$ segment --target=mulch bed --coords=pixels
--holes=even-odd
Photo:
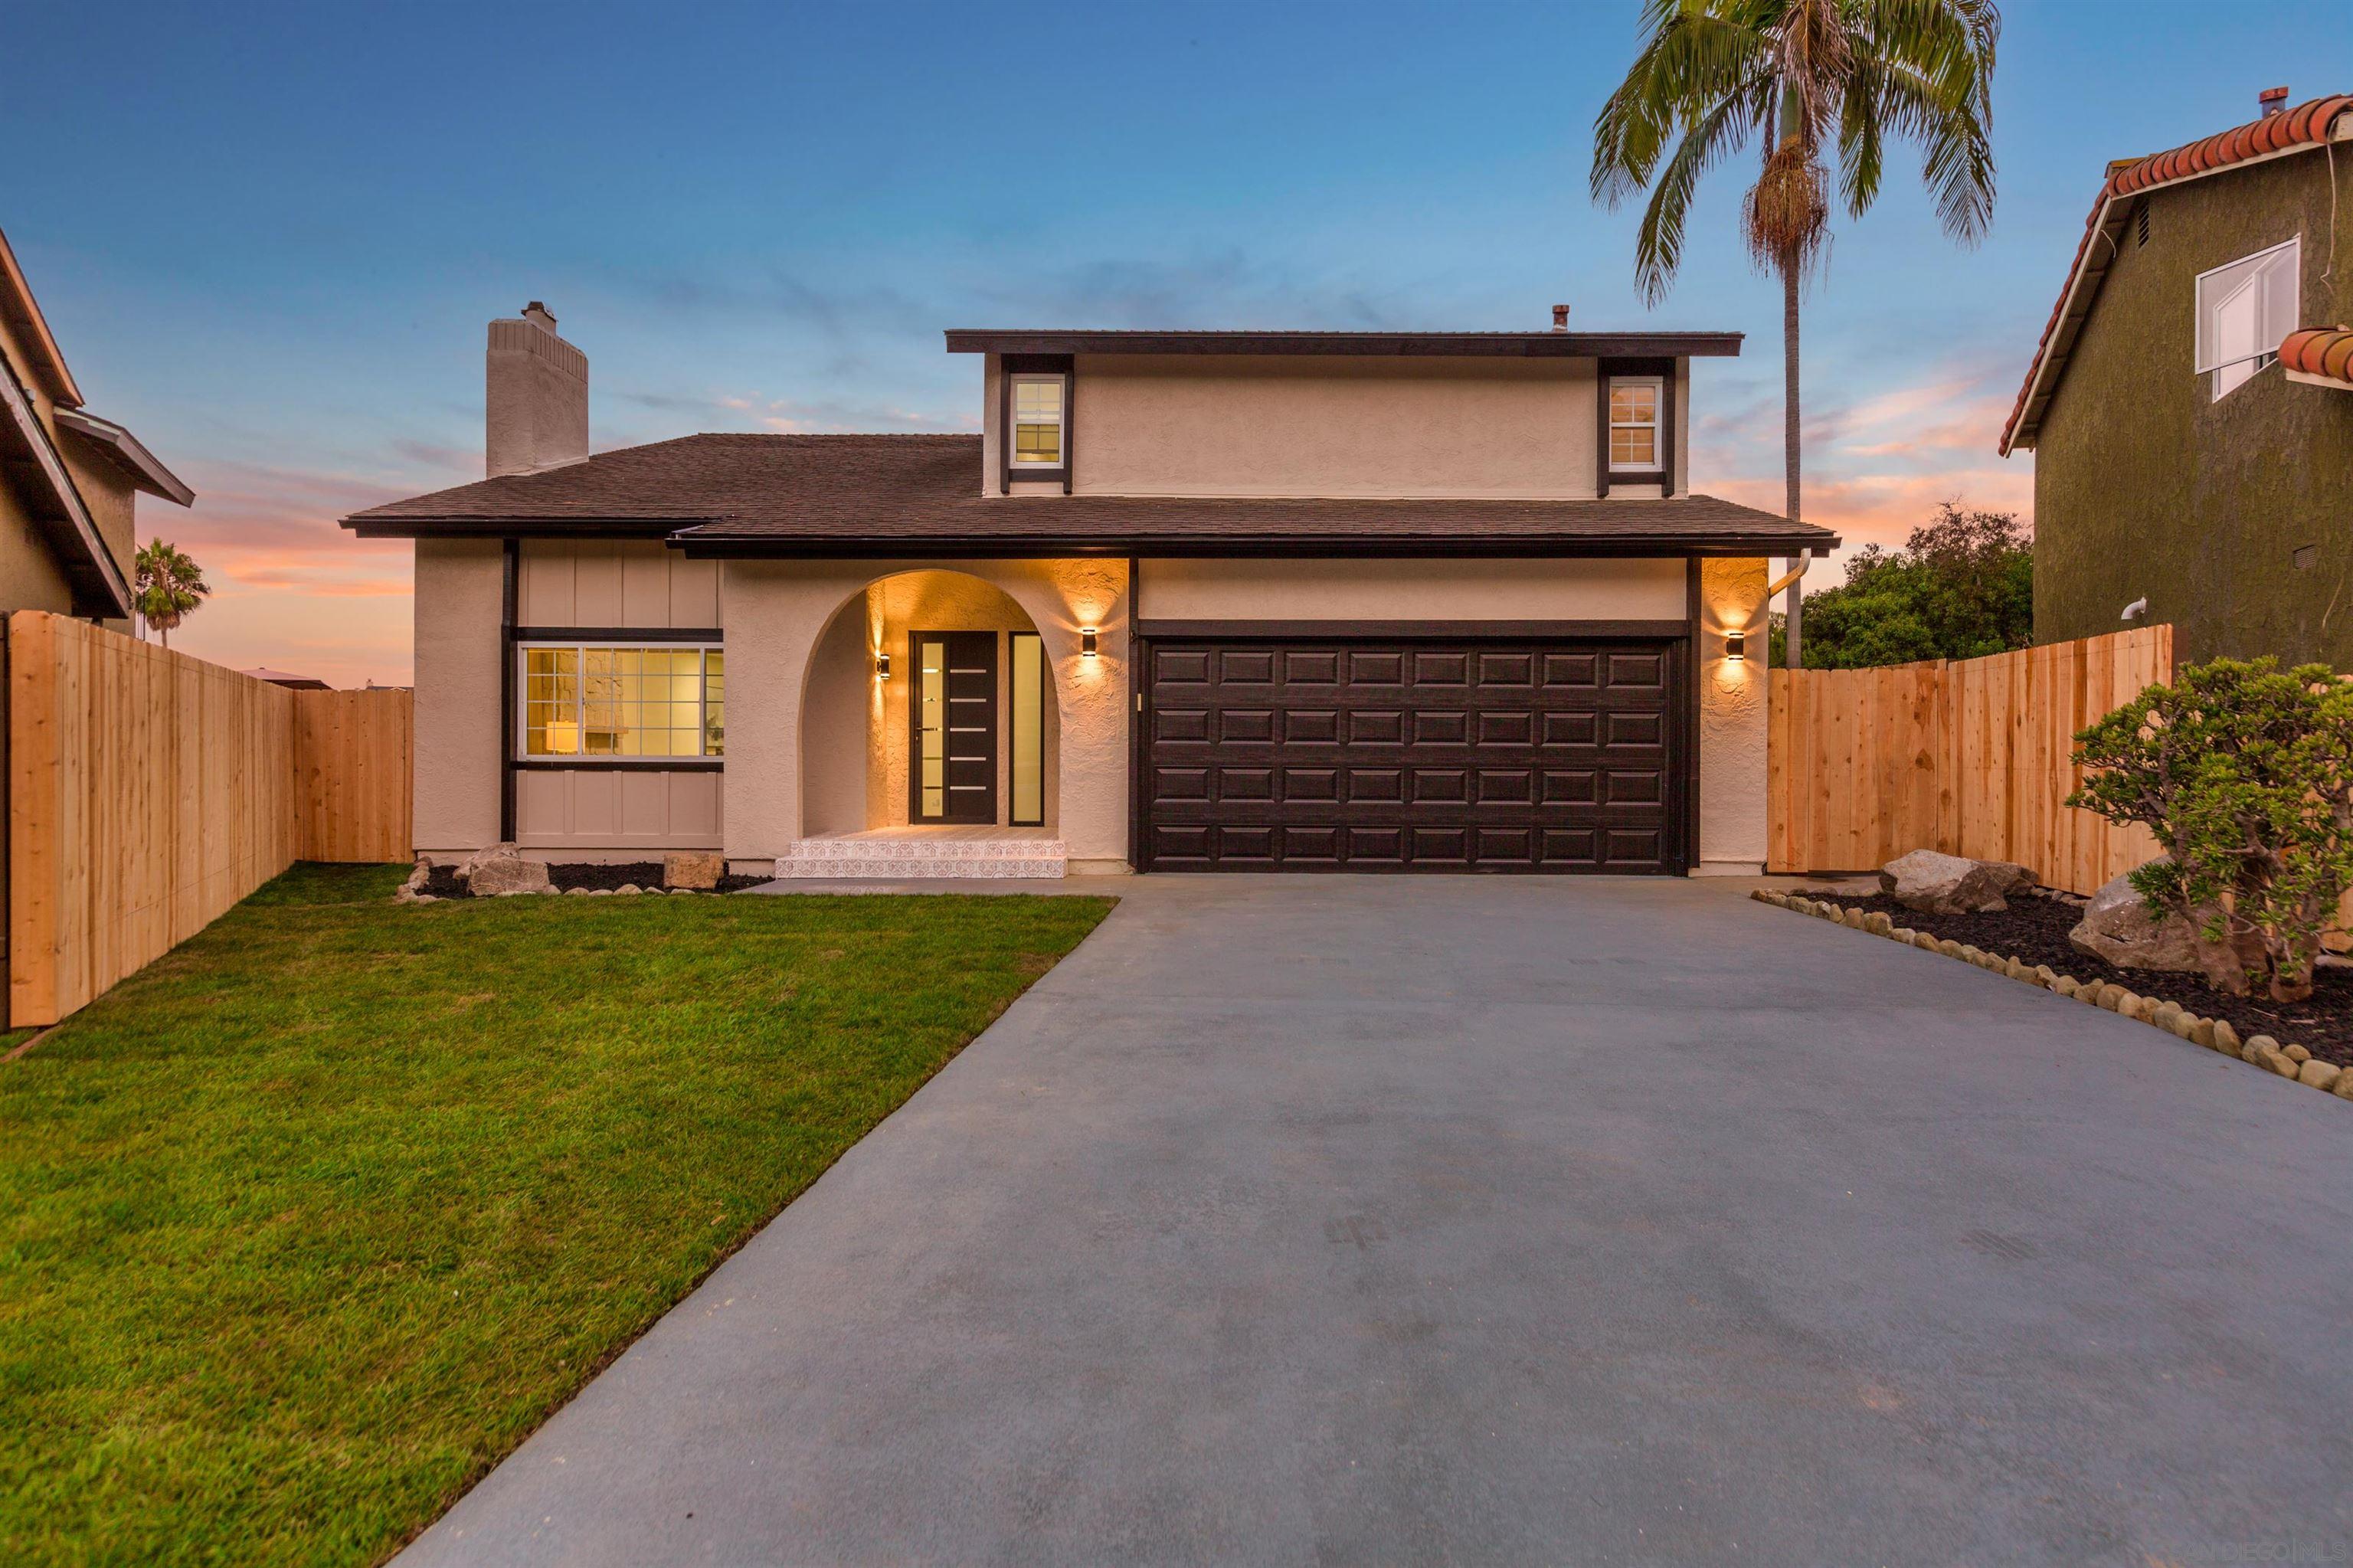
[[[1887,895],[1863,896],[1832,892],[1806,894],[1820,902],[1886,914],[1897,925],[2051,969],[2083,981],[2107,980],[2140,994],[2171,1001],[2201,1016],[2227,1020],[2242,1038],[2268,1033],[2283,1046],[2300,1043],[2316,1058],[2339,1066],[2353,1066],[2353,970],[2327,964],[2318,971],[2313,996],[2304,1002],[2282,1005],[2261,996],[2239,998],[2213,989],[2197,973],[2121,969],[2072,946],[2067,934],[2082,918],[2081,906],[2042,894],[2011,898],[2004,912],[1951,916],[1933,915],[1909,909]]]
[[[561,893],[601,888],[617,891],[626,885],[646,889],[662,887],[663,866],[657,862],[610,864],[575,863],[548,865],[551,883]],[[456,877],[453,866],[434,866],[422,891],[441,898],[471,898],[468,885]],[[722,878],[715,891],[727,894],[765,884],[769,878],[748,875],[730,874]]]

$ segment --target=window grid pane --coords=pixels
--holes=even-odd
[[[723,755],[723,661],[719,650],[665,645],[647,647],[534,647],[524,650],[524,756],[535,757],[689,758]]]

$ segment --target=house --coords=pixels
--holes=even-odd
[[[2260,119],[2169,152],[2111,164],[2071,271],[2000,440],[2001,453],[2031,448],[2035,457],[2035,608],[2037,641],[2063,641],[2117,630],[2126,615],[2174,624],[2178,660],[2272,654],[2353,671],[2353,95],[2319,98],[2289,109],[2284,87],[2262,93]]]
[[[974,360],[976,435],[700,435],[590,454],[586,359],[537,302],[489,328],[486,480],[345,517],[356,535],[416,541],[416,824],[419,852],[445,860],[503,840],[549,860],[633,860],[669,851],[717,847],[738,872],[839,875],[1277,870],[1756,873],[1765,857],[1766,713],[1761,630],[1768,558],[1829,551],[1828,531],[1688,492],[1693,359],[1737,353],[1737,334],[1566,331],[1479,333],[949,331],[945,349]]]
[[[143,493],[186,507],[195,494],[126,429],[90,412],[5,236],[0,234],[0,610],[37,609],[76,615],[127,630],[132,613],[135,494]]]
[[[279,671],[264,667],[257,667],[237,672],[245,676],[291,690],[321,691],[332,689],[329,683],[315,677]]]

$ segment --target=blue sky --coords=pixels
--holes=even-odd
[[[1641,324],[1744,330],[1744,357],[1702,364],[1695,462],[1700,488],[1778,507],[1778,295],[1746,264],[1734,234],[1741,168],[1714,176],[1674,293],[1647,313],[1631,290],[1632,214],[1598,211],[1586,197],[1590,122],[1633,48],[1634,0],[1561,5],[807,5],[18,6],[11,9],[0,133],[13,152],[0,217],[95,411],[126,421],[201,493],[194,515],[143,499],[141,525],[196,553],[219,591],[179,641],[206,657],[315,672],[343,683],[407,676],[406,551],[343,539],[332,519],[358,506],[480,476],[482,323],[541,297],[590,356],[599,448],[710,429],[955,429],[977,417],[977,363],[940,351],[947,325],[1539,328],[1560,299],[1584,329]],[[1993,443],[2109,158],[2158,150],[2252,118],[2258,89],[2284,81],[2296,100],[2353,87],[2353,5],[2020,2],[2008,6],[1995,93],[2001,195],[1988,243],[1964,253],[1941,238],[1904,164],[1865,220],[1840,223],[1828,279],[1808,301],[1809,513],[1860,539],[1897,538],[1941,496],[2028,509],[2031,458],[1996,459]]]

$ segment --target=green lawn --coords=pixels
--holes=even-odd
[[[392,905],[401,868],[301,867],[287,874],[0,1070],[0,1562],[364,1563],[388,1556],[934,1072],[1103,918],[1109,901],[1079,897],[616,897]]]

